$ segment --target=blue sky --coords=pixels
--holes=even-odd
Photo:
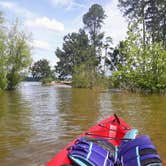
[[[126,34],[127,24],[126,20],[122,16],[121,12],[117,7],[118,0],[0,0],[0,11],[4,11],[3,12],[5,16],[10,22],[16,18],[19,18],[23,24],[26,32],[32,33],[32,39],[33,39],[31,43],[33,47],[32,56],[34,61],[45,58],[49,60],[51,65],[54,66],[58,60],[54,53],[57,47],[61,47],[63,40],[63,36],[69,33],[73,32],[77,32],[79,28],[83,27],[82,21],[82,17],[88,10],[91,5],[95,3],[101,4],[106,13],[107,17],[104,25],[102,30],[105,32],[106,36],[110,35],[113,39],[114,45],[116,45],[120,40],[124,39]]]

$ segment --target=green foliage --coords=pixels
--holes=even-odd
[[[47,77],[42,79],[42,84],[44,84],[44,85],[52,82],[53,80],[53,78],[51,77]]]
[[[103,6],[101,6],[98,4],[93,4],[89,9],[89,10],[85,15],[84,13],[83,20],[83,21],[86,26],[86,28],[88,28],[92,35],[95,31],[95,30],[97,31],[99,27],[100,29],[103,23],[103,21],[106,16],[104,11],[102,7]]]
[[[16,87],[21,80],[23,79],[21,73],[21,71],[27,68],[31,63],[31,49],[28,43],[28,37],[24,32],[20,31],[18,27],[19,25],[17,19],[16,21],[9,31],[7,38],[7,59],[7,70],[8,68],[7,76],[8,84],[7,89],[11,90],[16,88]]]
[[[91,78],[89,72],[90,74],[89,68],[88,70],[87,65],[83,64],[82,65],[75,67],[75,74],[73,76],[72,82],[72,86],[78,88],[91,88],[92,86]]]
[[[41,60],[40,60],[34,63],[34,64],[31,68],[31,70],[33,78],[42,79],[44,79],[52,76],[52,73],[51,68],[48,61],[45,59]]]
[[[0,13],[0,90],[4,90],[5,89],[7,85],[7,81],[6,74],[7,74],[6,69],[5,67],[7,62],[6,61],[6,57],[5,53],[6,47],[5,40],[6,42],[6,35],[4,31],[4,19],[2,15],[2,13]]]
[[[69,34],[64,37],[64,41],[62,50],[61,51],[58,47],[55,53],[58,58],[59,58],[59,62],[57,64],[55,68],[56,72],[58,73],[60,78],[64,78],[64,77],[69,75],[73,75],[74,71],[74,67],[81,64],[82,63],[86,62],[89,58],[89,47],[90,49],[88,37],[84,30],[80,29],[78,33],[73,33]]]
[[[7,78],[6,77],[7,73],[4,67],[5,63],[5,59],[1,54],[0,56],[0,90],[2,90],[6,89],[7,85]]]
[[[124,64],[122,64],[118,70],[113,72],[112,79],[114,86],[116,86],[134,91],[139,89],[142,90],[159,91],[157,90],[166,88],[166,56],[166,52],[162,43],[158,43],[149,41],[146,42],[146,47],[144,46],[141,35],[141,31],[137,28],[137,24],[134,24],[129,26],[128,35],[127,39],[123,42],[125,47],[119,48],[119,53],[125,55],[125,59]]]
[[[26,69],[29,65],[31,63],[31,59],[30,54],[31,56],[30,48],[28,42],[29,37],[22,31],[20,31],[18,27],[19,25],[17,19],[16,21],[11,27],[10,26],[8,31],[7,31],[4,24],[5,19],[3,17],[1,11],[0,14],[0,89],[5,90],[5,89],[12,90],[10,89],[15,89],[18,84],[22,79],[23,77],[23,73],[22,71]]]
[[[97,4],[92,5],[87,13],[83,15],[83,21],[85,30],[89,33],[87,35],[83,29],[77,33],[72,33],[65,36],[62,50],[58,48],[56,54],[60,61],[58,63],[56,67],[56,72],[59,73],[60,78],[64,78],[69,75],[72,76],[73,86],[81,88],[106,87],[110,86],[113,87],[118,87],[134,91],[139,90],[149,90],[153,92],[159,91],[161,89],[166,89],[166,40],[165,17],[166,11],[164,0],[159,1],[125,0],[119,0],[119,5],[123,12],[130,20],[128,28],[127,37],[124,41],[121,41],[117,47],[113,51],[111,47],[112,42],[111,38],[106,38],[103,43],[104,35],[101,31],[102,26],[106,17],[103,8]],[[112,75],[110,79],[105,78],[100,72],[103,64],[104,68],[104,74],[106,66],[110,68]],[[105,57],[100,57],[101,55],[103,47],[105,50]],[[104,61],[100,61],[104,58]],[[100,63],[104,62],[104,64]]]
[[[106,71],[106,66],[109,66],[107,65],[112,63],[108,63],[111,61],[108,59],[108,57],[110,54],[110,50],[114,49],[111,47],[112,43],[112,38],[109,36],[108,35],[105,39],[105,43],[104,41],[103,46],[105,53],[103,58],[102,56],[103,61],[104,59],[103,64],[104,62],[102,71],[105,75]],[[102,69],[102,64],[101,67]]]
[[[165,0],[149,0],[151,1],[143,0],[119,0],[119,6],[122,11],[124,15],[128,17],[130,21],[136,20],[138,21],[142,20],[142,24],[145,32],[145,28],[147,32],[149,32],[150,36],[151,36],[152,42],[162,42],[166,50],[166,16],[165,18],[166,12],[166,5]]]
[[[133,25],[129,27],[128,35],[127,39],[123,43],[124,47],[118,48],[117,55],[123,55],[125,58],[120,68],[115,68],[118,70],[114,72],[113,71],[113,75],[112,79],[115,84],[126,89],[135,90],[139,89],[143,90],[158,91],[161,89],[166,89],[166,55],[166,4],[164,0],[157,1],[153,0],[152,1],[138,0],[132,0],[134,1],[126,0],[119,0],[119,5],[124,15],[128,17],[130,21],[135,22]],[[142,24],[142,29],[139,29],[140,23]]]
[[[11,90],[15,89],[19,82],[20,83],[21,82],[23,78],[20,76],[20,74],[15,71],[12,72],[11,70],[7,75],[7,79],[8,83],[7,88],[9,90]]]
[[[95,88],[104,89],[108,88],[109,81],[108,80],[104,75],[98,73],[94,73],[94,77],[92,81],[91,76],[91,72],[89,66],[86,64],[81,64],[81,65],[76,67],[75,70],[75,74],[73,76],[72,82],[72,86],[78,88]]]
[[[113,49],[113,50],[112,52],[112,47],[110,51],[108,51],[105,61],[106,66],[108,66],[109,67],[111,71],[117,71],[121,69],[121,67],[125,65],[126,59],[127,58],[125,52],[124,53],[125,48],[125,44],[127,44],[123,41],[121,41],[118,46]]]
[[[90,7],[88,12],[87,13],[83,15],[83,22],[85,26],[85,29],[87,29],[89,33],[90,37],[90,39],[92,51],[91,55],[94,60],[94,62],[93,67],[97,66],[100,62],[101,48],[103,43],[102,42],[103,36],[104,38],[104,33],[101,33],[100,31],[102,26],[104,22],[104,20],[106,16],[104,11],[102,7],[98,4],[95,4]]]
[[[90,7],[90,8],[88,12],[83,16],[83,21],[85,28],[85,30],[88,30],[89,34],[85,34],[87,33],[83,30],[81,28],[78,33],[73,33],[69,34],[64,37],[64,41],[62,49],[57,48],[55,52],[56,56],[59,58],[59,62],[57,64],[55,68],[57,73],[59,74],[59,78],[64,78],[68,76],[72,76],[72,82],[74,87],[81,87],[90,88],[94,86],[95,86],[96,80],[98,73],[98,68],[101,61],[101,58],[102,40],[105,34],[100,32],[105,16],[104,10],[103,9],[100,5],[96,4],[95,4]]]

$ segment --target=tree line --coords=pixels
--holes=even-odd
[[[111,36],[106,36],[102,28],[105,18],[107,17],[102,6],[98,4],[93,4],[86,13],[82,16],[83,27],[76,32],[69,33],[64,36],[62,47],[55,50],[55,54],[59,59],[54,69],[52,70],[47,59],[40,60],[34,63],[30,68],[31,73],[33,77],[46,82],[54,80],[56,76],[61,80],[71,78],[73,87],[85,88],[102,87],[121,88],[133,91],[142,90],[148,90],[154,92],[166,89],[166,6],[165,0],[132,0],[119,0],[118,6],[121,11],[128,21],[128,29],[126,38],[113,48],[112,44],[112,40]],[[19,30],[17,20],[10,28],[5,28],[3,13],[0,13],[0,89],[14,89],[22,79],[27,67],[31,64],[31,49],[28,43],[28,36],[23,32]],[[110,77],[106,76],[107,72],[111,73]]]
[[[143,41],[145,45],[146,43],[147,33],[149,33],[150,37],[152,43],[157,42],[162,42],[166,50],[166,8],[166,4],[165,0],[132,0],[134,1],[126,0],[119,0],[119,6],[124,16],[125,16],[129,19],[130,23],[132,21],[136,21],[142,24],[143,37]]]
[[[29,37],[23,31],[19,29],[19,23],[17,19],[11,26],[6,26],[5,21],[6,21],[4,17],[3,16],[2,12],[0,12],[0,90],[11,90],[15,89],[18,84],[23,78],[25,74],[27,68],[31,63],[32,59],[31,58],[31,48],[28,43]]]
[[[110,36],[105,36],[102,30],[102,26],[106,17],[105,12],[101,5],[95,4],[90,7],[88,12],[83,15],[82,19],[84,26],[77,32],[70,33],[65,36],[62,48],[56,48],[55,54],[59,59],[59,61],[55,67],[56,71],[59,75],[59,78],[63,79],[71,74],[74,87],[93,87],[107,80],[109,86],[126,89],[134,91],[139,90],[143,90],[158,91],[166,88],[166,21],[166,3],[162,0],[157,1],[153,0],[149,1],[150,0],[119,0],[119,4],[118,6],[128,20],[128,30],[126,38],[122,41],[114,48],[112,48],[112,40]],[[105,77],[105,71],[107,67],[111,73],[111,78]]]
[[[126,0],[119,0],[119,6],[124,15],[128,18],[129,22],[127,36],[125,40],[120,42],[120,43],[114,51],[113,54],[110,54],[109,62],[110,64],[112,59],[115,59],[116,68],[113,71],[113,75],[112,77],[114,86],[120,87],[134,91],[137,90],[148,90],[153,92],[163,90],[161,89],[166,89],[166,16],[166,5],[165,0],[132,0],[134,1]]]

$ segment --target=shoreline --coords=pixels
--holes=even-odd
[[[53,81],[52,82],[43,84],[44,85],[50,86],[59,85],[66,85],[71,86],[72,84],[72,82],[70,81],[63,81],[59,82]]]

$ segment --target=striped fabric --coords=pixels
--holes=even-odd
[[[123,166],[161,166],[161,161],[160,157],[157,153],[155,146],[152,143],[149,137],[145,135],[146,136],[140,136],[132,140],[126,141],[122,141],[122,142],[119,148],[119,157],[121,162]]]
[[[75,145],[71,147],[71,148],[69,151],[69,158],[75,163],[79,166],[114,166],[114,162],[115,150],[114,146],[106,140],[104,139],[95,139],[95,141],[91,139],[85,137],[77,140]],[[105,149],[104,147],[105,145]]]

